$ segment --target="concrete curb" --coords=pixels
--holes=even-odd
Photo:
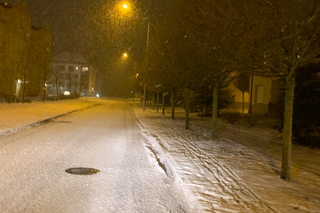
[[[17,132],[30,128],[32,128],[49,123],[54,121],[55,119],[66,116],[73,113],[84,110],[94,107],[101,104],[95,104],[82,108],[70,111],[59,115],[42,120],[38,121],[34,123],[28,124],[20,128],[16,128],[10,129],[1,133],[0,134],[0,138],[11,135]]]

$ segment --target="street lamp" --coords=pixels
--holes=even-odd
[[[126,57],[128,56],[127,53],[124,53],[123,56]]]
[[[144,96],[143,99],[144,97],[143,104],[143,111],[145,111],[146,99],[146,76],[149,68],[148,67],[149,63],[148,65],[148,59],[149,55],[148,57],[149,43],[149,39],[150,23],[150,18],[149,16],[148,21],[147,37],[147,38],[146,57],[147,55],[147,70],[145,76],[144,92]]]
[[[116,9],[117,13],[119,14],[122,19],[123,17],[124,16],[130,16],[132,15],[131,6],[129,3],[130,2],[125,1],[123,2],[121,2],[117,4]]]

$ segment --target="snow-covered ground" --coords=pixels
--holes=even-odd
[[[145,139],[142,135],[135,115],[127,101],[105,101],[103,104],[59,118],[49,123],[22,131],[0,139],[0,213],[89,213],[148,212],[160,213],[175,212],[179,213],[188,212],[188,205],[180,187],[174,180],[167,169],[159,163],[158,152],[151,147],[145,147]],[[75,167],[88,167],[100,170],[99,174],[81,176],[68,174],[64,170]]]
[[[162,116],[161,112],[157,113],[149,108],[144,113],[139,105],[135,104],[135,110],[141,121],[146,136],[151,143],[160,145],[173,166],[176,173],[181,182],[189,201],[191,212],[320,212],[320,149],[312,150],[308,148],[294,145],[292,149],[292,181],[285,181],[280,178],[282,144],[281,134],[275,130],[243,127],[224,123],[219,120],[219,137],[220,141],[215,143],[210,140],[211,118],[199,118],[195,114],[191,115],[190,130],[184,130],[184,113],[182,109],[175,110],[176,120],[170,120],[170,111],[166,112],[166,116]]]
[[[54,101],[25,103],[23,104],[19,103],[15,103],[9,104],[0,103],[0,136],[9,134],[20,130],[21,129],[26,128],[29,124],[34,124],[40,121],[73,111],[87,108],[96,104],[102,103],[102,99],[88,98],[79,98],[81,99],[68,100]]]
[[[171,120],[168,112],[165,117],[148,108],[143,112],[139,104],[127,102],[134,108],[142,134],[146,138],[145,146],[149,149],[165,172],[167,176],[172,178],[181,186],[188,201],[191,212],[320,212],[320,150],[313,150],[303,147],[293,146],[292,153],[292,181],[285,181],[279,178],[282,147],[280,133],[274,130],[242,127],[219,122],[219,132],[220,142],[210,142],[210,119],[197,117],[192,114],[189,131],[184,129],[184,112],[180,108],[176,112],[176,120]],[[24,104],[0,104],[0,136],[22,129],[29,125],[67,112],[84,108],[97,104],[103,104],[103,100],[97,99],[81,99],[66,101]]]

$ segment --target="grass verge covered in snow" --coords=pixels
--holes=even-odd
[[[292,181],[283,181],[280,177],[282,146],[281,134],[278,130],[265,128],[263,124],[259,127],[250,127],[243,125],[235,125],[219,120],[219,142],[210,141],[211,131],[211,118],[197,117],[195,113],[191,115],[189,130],[184,129],[184,109],[176,109],[176,119],[171,121],[169,109],[163,117],[160,112],[156,113],[155,110],[147,109],[144,113],[139,104],[135,104],[134,108],[140,118],[148,127],[151,135],[156,138],[163,150],[174,166],[176,172],[183,183],[183,187],[189,200],[191,212],[320,212],[320,150],[293,145],[292,152]]]

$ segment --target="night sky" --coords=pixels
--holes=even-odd
[[[77,48],[78,42],[86,31],[96,35],[102,33],[95,30],[88,29],[88,25],[93,24],[91,18],[95,17],[97,21],[107,17],[97,17],[97,15],[101,15],[101,11],[108,7],[108,4],[113,4],[122,1],[114,0],[27,0],[32,18],[33,25],[39,26],[48,21],[52,29],[53,41],[53,52],[60,52],[61,49],[70,50]],[[142,16],[158,16],[165,12],[165,7],[169,4],[167,0],[158,1],[136,0],[130,0],[129,3],[134,4],[135,8],[135,13],[137,13],[140,19],[145,18]],[[146,38],[138,38],[145,36],[146,24],[142,28],[144,29],[138,28],[144,32],[134,33],[139,37],[132,38],[133,33],[130,34],[131,38],[126,40],[137,40],[141,39],[143,40]],[[132,44],[125,45],[124,49],[131,49]],[[13,3],[18,0],[12,0]],[[106,27],[100,25],[101,28]],[[89,43],[86,45],[93,45]],[[90,36],[87,33],[86,36]]]
[[[119,91],[118,85],[131,85],[130,80],[134,73],[133,67],[142,59],[146,49],[147,27],[146,17],[151,17],[151,22],[158,17],[162,17],[168,7],[172,1],[166,0],[124,0],[134,7],[132,16],[120,20],[117,14],[108,15],[110,10],[114,5],[124,2],[119,0],[27,0],[32,20],[32,25],[39,27],[47,23],[51,26],[52,34],[52,54],[53,56],[64,51],[81,53],[90,63],[96,67],[102,79],[109,85],[114,84],[114,91]],[[128,52],[129,56],[125,63],[119,63],[121,56],[123,52]],[[0,0],[1,3],[15,4],[21,0]],[[156,28],[156,23],[151,23],[150,36],[152,36],[153,29]],[[125,93],[131,89],[125,88]]]
[[[75,46],[74,42],[75,26],[79,26],[83,23],[84,19],[83,13],[86,9],[93,1],[89,0],[27,0],[27,1],[32,19],[32,24],[35,26],[42,26],[45,22],[49,23],[52,29],[53,42],[55,45],[62,46],[66,49],[71,49]],[[15,4],[22,0],[0,0],[1,3]],[[54,51],[57,49],[53,49]]]

